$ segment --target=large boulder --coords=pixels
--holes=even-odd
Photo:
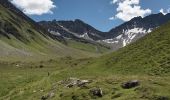
[[[121,87],[125,89],[129,89],[140,85],[140,82],[137,80],[132,80],[124,83],[122,83]]]
[[[103,92],[101,88],[95,88],[90,90],[90,94],[94,96],[101,97],[103,96]]]

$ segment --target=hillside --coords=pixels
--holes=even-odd
[[[131,74],[141,74],[146,73],[144,74],[165,75],[170,74],[170,61],[169,63],[170,57],[170,23],[168,23],[158,28],[149,34],[128,46],[121,49],[116,52],[114,52],[111,54],[106,55],[99,58],[99,60],[95,60],[91,67],[93,66],[93,67],[97,69],[100,68],[103,70],[108,71],[112,73],[117,73],[126,74],[130,73]]]
[[[84,57],[97,55],[92,53],[80,50],[70,47],[68,47],[62,44],[66,42],[63,38],[49,33],[34,21],[28,17],[9,2],[6,0],[1,0],[0,3],[0,52],[1,50],[0,56],[3,61],[3,59],[10,60],[15,60],[24,58],[34,60],[37,58],[39,59],[43,56],[49,56],[45,58],[55,57],[59,57],[70,56],[79,57],[84,56]],[[95,52],[96,49],[92,50]],[[88,43],[87,45],[85,44],[88,48]],[[36,57],[35,58],[35,59],[32,58]]]

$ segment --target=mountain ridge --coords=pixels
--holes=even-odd
[[[116,50],[125,46],[135,41],[149,33],[156,28],[160,26],[170,20],[170,14],[163,15],[162,13],[157,13],[159,14],[152,14],[145,17],[144,18],[140,17],[136,17],[114,28],[107,32],[102,32],[87,24],[79,19],[77,19],[73,21],[55,21],[57,20],[50,21],[46,22],[48,21],[39,22],[40,25],[44,26],[44,28],[49,29],[56,31],[58,30],[49,23],[55,23],[59,24],[63,27],[70,31],[66,33],[58,32],[61,33],[61,37],[63,33],[65,35],[62,36],[67,37],[70,33],[70,32],[74,32],[78,37],[86,39],[89,39],[102,44],[106,44],[111,46],[113,50]]]

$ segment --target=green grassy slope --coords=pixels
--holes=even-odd
[[[108,52],[110,48],[105,46],[103,46],[99,44],[95,43],[97,44],[89,43],[87,43],[79,41],[71,40],[66,40],[67,42],[67,46],[78,49],[85,51],[96,53],[101,54],[99,53],[104,53]]]
[[[97,69],[89,68],[88,70],[88,64],[94,62],[88,59],[82,59],[76,60],[69,58],[63,58],[59,60],[52,60],[44,62],[34,63],[28,63],[18,62],[10,64],[0,63],[0,100],[9,100],[7,99],[16,100],[41,100],[41,97],[50,93],[54,93],[54,96],[47,99],[52,100],[95,100],[93,99],[102,100],[170,100],[170,76],[159,77],[161,76],[151,76],[143,74],[143,75],[128,74],[124,75],[124,74],[111,73],[107,71],[101,71],[101,68],[95,68]],[[66,88],[64,84],[60,84],[59,82],[66,79],[70,78],[70,77],[90,80],[94,81],[83,88],[79,87]],[[130,80],[140,80],[140,86],[130,89],[125,89],[121,88],[121,84]],[[97,97],[91,96],[89,91],[96,87],[100,87],[103,92],[103,97]],[[40,67],[41,64],[44,67]],[[83,65],[85,67],[79,67]],[[48,76],[48,72],[51,74]]]

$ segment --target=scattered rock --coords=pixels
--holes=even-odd
[[[16,64],[16,67],[19,67],[19,64]]]
[[[48,94],[41,97],[41,100],[46,100],[50,98],[53,98],[55,95],[55,93],[51,92],[52,93],[48,93]]]
[[[62,92],[59,96],[59,97],[63,97],[63,93]]]
[[[165,96],[154,96],[153,99],[156,100],[170,100],[170,98],[169,98]]]
[[[43,68],[44,66],[43,65],[39,65],[39,68]]]
[[[140,84],[138,80],[131,80],[133,81],[129,81],[122,84],[121,87],[125,89],[129,89],[140,85]]]
[[[34,90],[33,93],[36,93],[36,90]]]
[[[72,100],[78,100],[78,97],[74,95],[72,96]]]
[[[43,96],[42,95],[41,100],[47,100],[49,98],[47,96]]]
[[[19,94],[23,94],[24,92],[25,91],[20,91]]]
[[[103,96],[103,92],[101,88],[95,88],[90,90],[90,94],[94,95],[92,96],[102,97]]]
[[[92,82],[93,81],[87,80],[81,80],[77,78],[69,78],[69,79],[58,82],[61,84],[66,86],[65,87],[71,88],[75,86],[82,87],[84,87],[88,84]]]
[[[50,98],[53,98],[55,95],[56,94],[52,92],[48,94]]]

